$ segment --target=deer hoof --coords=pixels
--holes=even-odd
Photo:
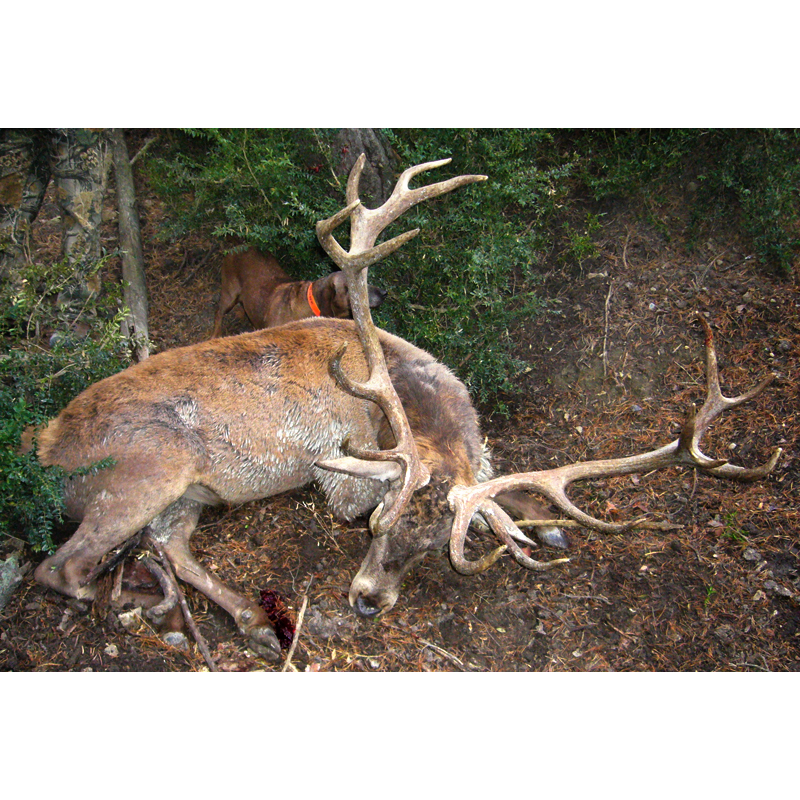
[[[536,528],[536,533],[541,542],[546,545],[560,549],[566,550],[570,547],[567,538],[558,527],[551,527]]]
[[[247,633],[250,647],[263,658],[270,661],[276,661],[280,659],[281,651],[280,645],[274,632],[271,628],[264,626],[251,628]]]
[[[185,634],[180,631],[170,631],[163,634],[161,638],[166,644],[186,652],[189,650],[189,642]]]

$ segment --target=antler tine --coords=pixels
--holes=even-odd
[[[540,571],[546,570],[570,560],[566,558],[544,562],[533,559],[525,555],[514,539],[520,532],[506,512],[490,499],[477,503],[477,508],[503,543],[502,545],[476,561],[469,561],[464,554],[464,543],[471,519],[475,511],[468,503],[455,502],[454,507],[456,514],[450,539],[450,552],[451,562],[456,570],[467,575],[473,575],[488,569],[506,550],[510,550],[514,558],[525,567]]]
[[[770,373],[751,390],[732,398],[727,397],[722,394],[719,378],[718,363],[712,328],[705,316],[699,315],[695,317],[701,322],[705,334],[707,395],[702,407],[695,417],[691,410],[683,429],[678,449],[680,454],[705,471],[718,477],[742,481],[751,481],[762,478],[771,472],[782,452],[782,448],[776,448],[768,460],[758,467],[748,469],[730,464],[725,460],[713,460],[703,454],[699,445],[701,439],[708,427],[724,410],[738,406],[760,394],[776,377],[774,373]]]
[[[367,275],[368,267],[397,249],[419,233],[419,229],[411,230],[375,246],[376,239],[388,225],[413,205],[470,183],[486,180],[486,176],[461,176],[412,190],[407,187],[411,178],[423,171],[449,163],[450,159],[413,166],[402,173],[387,201],[377,209],[365,209],[359,198],[359,181],[367,158],[362,152],[351,170],[346,187],[346,207],[329,218],[318,222],[316,228],[318,238],[322,246],[344,274],[347,282],[352,313],[366,358],[369,376],[365,382],[357,382],[345,375],[340,364],[345,349],[340,350],[331,361],[329,369],[343,390],[357,397],[373,401],[380,406],[387,418],[395,438],[395,447],[385,451],[349,451],[356,456],[373,460],[394,460],[402,466],[403,473],[402,484],[389,503],[379,505],[371,517],[370,528],[375,537],[389,530],[403,512],[414,491],[428,483],[430,473],[420,460],[410,426],[391,380],[369,307]],[[333,231],[347,219],[351,222],[350,250],[346,252],[335,239]]]
[[[734,398],[727,398],[721,393],[716,354],[710,326],[705,318],[700,317],[705,329],[707,388],[706,400],[697,417],[690,411],[679,438],[665,446],[640,454],[621,458],[579,462],[553,469],[502,476],[471,486],[454,486],[447,497],[455,515],[451,537],[451,559],[456,569],[472,574],[488,567],[508,548],[517,561],[532,569],[545,569],[559,562],[540,562],[527,558],[511,538],[517,529],[513,522],[491,499],[501,493],[520,490],[534,491],[553,503],[568,517],[589,528],[609,533],[624,533],[642,526],[657,527],[659,523],[648,523],[644,517],[624,523],[609,523],[593,517],[580,510],[569,500],[566,491],[570,484],[577,481],[650,471],[673,466],[689,466],[716,477],[748,482],[769,475],[783,451],[776,447],[768,461],[758,467],[749,469],[729,464],[726,460],[711,459],[698,448],[700,440],[712,421],[725,409],[737,406],[759,394],[774,379],[772,375],[761,381],[755,388]],[[481,513],[504,545],[477,562],[466,561],[463,551],[464,540],[472,518],[477,511]]]
[[[317,233],[322,245],[343,272],[352,267],[361,270],[392,252],[418,233],[420,229],[415,229],[382,244],[378,253],[372,253],[374,244],[381,232],[408,209],[421,202],[451,191],[465,185],[486,180],[486,175],[464,175],[411,190],[408,185],[413,177],[424,171],[451,163],[450,158],[410,167],[401,174],[391,195],[383,205],[375,209],[366,209],[358,198],[360,176],[367,160],[363,152],[354,165],[349,176],[346,191],[347,206],[329,219],[317,222]],[[351,246],[349,252],[344,251],[333,238],[332,231],[348,217],[351,217]]]

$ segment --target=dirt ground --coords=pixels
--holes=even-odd
[[[573,487],[572,496],[583,508],[615,521],[648,514],[681,527],[611,536],[572,528],[569,563],[547,572],[529,572],[506,555],[481,576],[465,577],[452,570],[446,551],[430,556],[408,576],[396,607],[377,622],[360,619],[347,604],[348,587],[369,545],[366,521],[343,525],[332,518],[314,488],[232,508],[207,509],[192,543],[196,556],[223,581],[254,598],[265,588],[278,592],[293,617],[307,603],[291,668],[302,671],[791,671],[800,669],[800,416],[798,412],[800,305],[797,270],[789,281],[772,278],[733,229],[709,226],[690,250],[685,197],[678,186],[673,196],[649,207],[618,202],[590,208],[602,221],[597,256],[580,264],[565,258],[558,242],[541,258],[542,292],[551,299],[550,311],[512,331],[517,353],[529,366],[518,378],[509,418],[484,416],[484,425],[499,472],[539,469],[578,460],[620,456],[654,448],[676,438],[687,409],[704,396],[703,334],[693,315],[706,313],[716,334],[723,390],[730,396],[747,390],[772,370],[778,377],[757,399],[720,417],[704,442],[706,453],[750,467],[765,461],[776,446],[784,452],[770,477],[749,485],[721,481],[674,469]],[[32,568],[41,556],[25,551],[29,572],[0,617],[0,669],[18,671],[207,671],[201,653],[170,648],[134,616],[111,612],[97,620],[88,606],[40,588],[32,581]],[[151,309],[151,334],[159,350],[199,341],[210,332],[218,289],[220,252],[200,237],[166,245],[156,237],[162,205],[139,186]],[[253,654],[226,615],[189,587],[184,587],[193,615],[220,671],[280,670]],[[43,207],[37,236],[43,253],[58,246],[54,206]],[[116,216],[111,191],[105,230],[106,246],[116,248]],[[229,319],[228,332],[246,327]],[[475,537],[475,549],[490,545]]]

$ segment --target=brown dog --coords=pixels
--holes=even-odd
[[[348,290],[343,272],[336,272],[315,281],[293,281],[282,269],[272,254],[259,252],[255,247],[243,252],[229,254],[223,259],[221,295],[211,338],[220,337],[224,315],[240,301],[250,322],[255,329],[269,328],[292,321],[314,316],[341,318],[351,318]],[[386,296],[386,291],[369,285],[369,308],[378,308]]]

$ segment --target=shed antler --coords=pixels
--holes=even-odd
[[[771,373],[753,389],[734,398],[725,397],[720,390],[717,360],[711,328],[705,317],[699,316],[705,330],[707,393],[704,404],[697,414],[690,410],[679,438],[661,448],[628,457],[575,463],[554,469],[503,476],[472,486],[454,486],[447,497],[455,514],[450,543],[451,562],[462,573],[473,574],[487,568],[508,548],[518,562],[531,569],[546,569],[561,561],[539,562],[526,556],[512,538],[520,533],[515,524],[492,499],[499,494],[520,489],[536,491],[554,504],[568,517],[589,528],[612,533],[625,532],[645,524],[645,517],[618,524],[601,521],[583,512],[570,501],[565,491],[572,482],[648,471],[674,466],[691,466],[711,476],[742,481],[751,481],[764,477],[772,471],[782,451],[777,447],[768,461],[759,467],[748,469],[706,456],[700,449],[700,440],[712,422],[725,410],[739,405],[758,395],[776,377]],[[464,554],[464,542],[471,519],[479,511],[504,544],[478,561],[469,561]]]
[[[370,528],[374,536],[379,536],[389,531],[403,511],[414,491],[427,483],[430,477],[427,468],[421,463],[405,412],[392,384],[369,308],[367,268],[401,246],[419,233],[419,229],[411,230],[376,246],[375,242],[382,231],[408,209],[419,203],[471,183],[486,180],[483,175],[466,175],[414,189],[408,187],[410,180],[421,172],[448,164],[450,159],[431,162],[411,167],[402,173],[391,195],[383,205],[376,209],[365,209],[359,198],[359,179],[367,158],[362,153],[351,170],[346,189],[347,206],[328,219],[317,222],[317,236],[322,246],[346,277],[352,313],[366,357],[369,373],[367,381],[360,384],[345,375],[340,365],[346,345],[342,347],[331,363],[332,374],[343,389],[353,395],[377,403],[386,415],[395,438],[395,448],[382,451],[365,451],[349,446],[349,452],[357,458],[376,461],[395,461],[402,472],[402,485],[391,501],[378,505],[370,520]],[[334,238],[333,231],[349,217],[351,226],[350,251],[345,251]]]

